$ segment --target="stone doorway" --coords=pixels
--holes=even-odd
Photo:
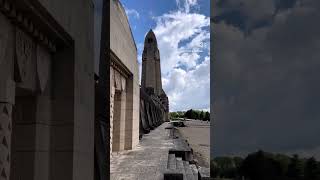
[[[26,2],[18,1],[10,5],[11,1],[2,1],[0,10],[3,10],[2,4],[9,9],[4,12],[0,11],[0,130],[0,180],[14,180],[29,179],[38,180],[61,179],[72,179],[73,167],[73,135],[74,131],[73,116],[73,107],[74,101],[73,97],[74,51],[72,46],[67,45],[68,40],[64,41],[55,37],[56,33],[63,32],[59,30],[52,32],[43,24],[42,29],[36,29],[37,25],[41,24],[45,17],[39,18],[42,14],[35,9],[30,10],[29,15],[33,13],[38,14],[29,19],[14,6],[18,3],[20,7],[25,7],[24,11],[28,12]],[[11,16],[18,13],[20,19],[16,16]],[[66,36],[61,34],[61,38]],[[57,44],[59,44],[59,49],[57,49]]]
[[[110,96],[110,146],[111,152],[117,152],[132,149],[133,140],[132,136],[133,132],[133,117],[132,119],[133,113],[133,80],[130,74],[124,71],[121,66],[113,64],[110,68],[110,89],[111,87]]]
[[[35,171],[34,166],[30,165],[35,163],[35,149],[34,144],[36,143],[36,139],[34,138],[36,134],[36,124],[32,121],[36,119],[36,97],[31,94],[29,95],[24,95],[20,94],[16,95],[15,100],[15,104],[12,110],[12,117],[11,150],[11,155],[10,180],[18,180],[26,178],[34,178],[34,173]],[[43,170],[48,168],[48,165],[49,164],[43,163],[43,166],[46,166],[47,168],[40,168]]]
[[[113,124],[113,128],[112,132],[113,132],[112,146],[112,150],[115,151],[119,151],[124,150],[124,141],[125,135],[124,137],[125,132],[125,128],[126,108],[125,109],[126,97],[125,92],[122,92],[117,90],[115,93],[114,100],[114,110],[113,115],[114,113]]]
[[[110,111],[111,109],[110,116],[111,114],[110,123],[110,130],[111,140],[110,147],[111,151],[109,152],[116,152],[124,150],[125,144],[125,133],[126,117],[127,119],[126,112],[127,108],[126,107],[127,100],[126,95],[126,77],[123,76],[120,72],[113,68],[111,68],[111,93],[110,98],[111,106]]]

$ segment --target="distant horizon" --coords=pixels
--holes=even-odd
[[[210,108],[209,110],[207,109],[199,109],[191,108],[189,109],[183,110],[174,111],[170,111],[169,113],[176,112],[185,112],[191,109],[192,109],[193,110],[202,111],[206,112],[210,112]]]

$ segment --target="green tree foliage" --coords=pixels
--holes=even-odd
[[[286,155],[280,154],[276,154],[274,157],[275,160],[280,163],[280,175],[281,177],[285,177],[287,173],[288,169],[288,166],[290,162],[290,157]]]
[[[291,159],[289,164],[288,167],[287,176],[291,178],[300,179],[302,179],[303,175],[303,170],[304,170],[303,166],[303,162],[302,161],[296,153]]]
[[[280,163],[275,160],[271,154],[262,151],[258,151],[258,152],[250,154],[248,156],[243,162],[240,168],[241,175],[242,175],[251,179],[252,180],[264,180],[275,179],[280,176],[281,170]]]
[[[214,161],[217,165],[216,166],[216,173],[218,177],[225,178],[232,178],[236,176],[236,172],[237,172],[235,163],[233,158],[229,157],[218,157],[214,159]]]
[[[241,157],[218,157],[214,158],[211,162],[211,169],[210,169],[212,177],[221,178],[242,179],[243,176],[245,180],[320,180],[320,163],[316,159],[312,157],[307,159],[301,158],[297,155],[289,156],[281,154],[276,154],[268,153],[263,151],[260,151],[249,154],[246,158],[242,159]]]
[[[175,112],[170,112],[170,117],[174,119],[175,118],[181,118],[194,119],[210,121],[210,114],[211,113],[202,111],[196,110],[191,109],[185,112],[181,111]]]
[[[207,112],[205,114],[204,120],[209,121],[210,121],[210,114],[211,113]]]
[[[305,164],[304,171],[304,178],[307,180],[318,180],[320,179],[319,168],[318,162],[316,161],[314,157],[312,157],[308,159],[307,160]]]
[[[181,111],[176,111],[178,112],[170,112],[170,118],[174,119],[177,118],[184,118],[185,116],[185,112]]]
[[[199,117],[200,120],[203,120],[204,119],[204,115],[205,115],[203,111],[201,111]]]

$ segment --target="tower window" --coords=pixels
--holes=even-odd
[[[153,39],[152,38],[148,38],[147,41],[148,43],[152,43],[153,41]]]

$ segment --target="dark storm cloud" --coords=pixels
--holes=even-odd
[[[320,2],[316,0],[288,1],[281,1],[247,0],[233,1],[229,0],[216,6],[216,17],[221,16],[226,12],[237,11],[247,17],[245,20],[246,28],[242,29],[237,23],[230,23],[230,17],[226,16],[213,24],[213,81],[214,85],[212,93],[214,100],[213,110],[215,114],[215,118],[211,141],[213,149],[213,156],[233,154],[243,154],[260,149],[276,152],[299,152],[306,155],[319,155],[320,145],[319,139],[320,135],[320,26],[318,22],[320,15]],[[268,23],[258,26],[254,26],[255,23],[264,21],[268,18]]]

